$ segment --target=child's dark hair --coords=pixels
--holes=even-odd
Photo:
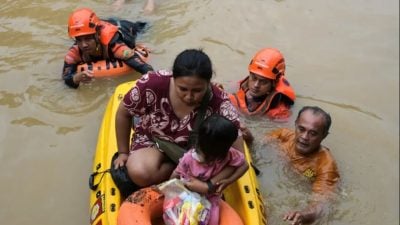
[[[210,161],[222,159],[226,157],[228,153],[230,148],[234,142],[237,138],[238,134],[238,129],[233,122],[222,116],[215,114],[213,114],[202,122],[199,127],[198,134],[198,148],[204,153],[206,161]]]

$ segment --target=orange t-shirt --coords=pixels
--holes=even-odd
[[[280,148],[285,154],[289,159],[290,162],[295,169],[306,177],[310,179],[312,183],[312,191],[315,193],[325,195],[332,192],[335,188],[340,176],[337,167],[336,163],[330,152],[328,148],[321,146],[319,150],[316,152],[306,156],[299,153],[295,150],[295,135],[294,131],[284,128],[280,128],[268,134],[269,137],[275,138],[279,140]]]

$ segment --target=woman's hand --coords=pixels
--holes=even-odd
[[[254,139],[254,137],[251,132],[246,126],[241,123],[240,126],[240,130],[242,133],[243,140],[249,145],[251,145],[253,143]]]
[[[87,83],[91,81],[92,81],[94,74],[93,76],[93,71],[89,70],[84,70],[86,71],[79,72],[74,75],[76,76],[73,76],[73,80],[75,84],[79,84],[80,82]]]
[[[123,154],[119,153],[117,158],[114,161],[114,168],[117,169],[120,167],[124,166],[127,160],[128,160],[129,154],[121,153]]]

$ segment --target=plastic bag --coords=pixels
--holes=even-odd
[[[166,225],[207,225],[209,220],[211,207],[211,203],[207,199],[207,198],[195,192],[188,190],[184,185],[181,180],[177,179],[173,179],[163,183],[159,185],[159,189],[164,193],[165,197],[163,205],[163,218]]]

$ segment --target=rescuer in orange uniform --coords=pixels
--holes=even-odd
[[[85,63],[95,62],[99,60],[105,60],[120,59],[139,73],[143,74],[153,70],[152,66],[146,63],[143,56],[146,52],[141,51],[140,48],[136,48],[135,40],[137,33],[144,29],[145,23],[141,22],[134,23],[126,20],[117,20],[113,19],[107,20],[100,20],[92,10],[88,8],[81,8],[76,10],[70,15],[68,23],[68,33],[71,38],[75,39],[75,42],[66,55],[64,61],[62,77],[65,83],[70,87],[77,88],[81,82],[90,82],[93,77],[93,73],[89,70],[81,71],[77,71],[78,64]]]
[[[285,77],[285,60],[282,54],[279,50],[272,48],[264,48],[257,52],[248,66],[249,74],[246,78],[239,82],[239,87],[236,93],[230,95],[231,102],[245,115],[253,116],[254,115],[261,116],[265,115],[271,119],[286,119],[291,115],[290,106],[293,105],[296,97],[293,89]]]

